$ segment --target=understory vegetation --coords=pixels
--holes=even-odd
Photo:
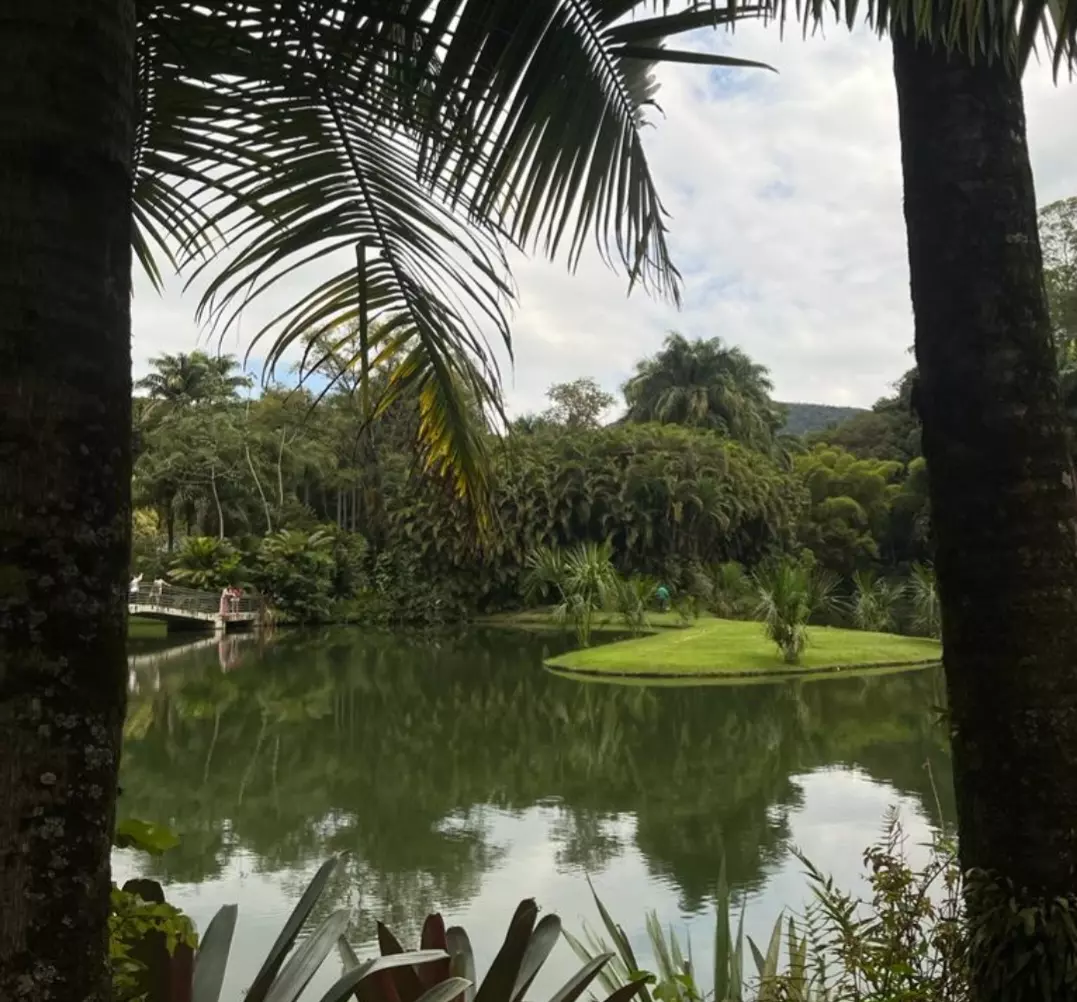
[[[599,421],[612,400],[589,379],[552,387],[550,410],[515,422],[500,440],[491,439],[488,506],[479,514],[446,485],[416,468],[409,449],[420,409],[402,401],[366,426],[346,383],[330,390],[313,411],[314,394],[302,388],[270,387],[257,398],[241,399],[243,383],[230,359],[194,355],[161,357],[136,402],[134,573],[208,590],[234,585],[257,589],[287,620],[437,623],[549,601],[587,635],[585,609],[622,608],[633,631],[642,630],[648,601],[662,584],[679,608],[735,616],[751,613],[756,601],[741,586],[766,564],[788,559],[846,576],[861,566],[902,577],[914,559],[927,558],[925,496],[902,464],[871,462],[778,435],[782,411],[770,402],[763,369],[717,342],[689,342],[672,335],[664,353],[641,364],[628,417],[603,426]],[[592,581],[584,603],[557,591],[550,559],[569,571],[576,553],[604,554],[612,578]],[[729,380],[719,367],[728,363],[755,388],[736,393],[677,383],[682,379]],[[337,374],[349,371],[346,345],[324,364]],[[685,352],[720,370],[686,375]]]
[[[880,840],[862,854],[870,895],[865,900],[847,891],[801,856],[812,894],[803,915],[779,915],[765,944],[745,936],[743,906],[737,919],[723,861],[718,862],[712,966],[706,972],[694,962],[691,942],[662,927],[655,912],[647,912],[645,925],[655,969],[641,963],[627,935],[591,887],[602,932],[585,927],[580,937],[566,931],[556,913],[541,916],[535,900],[521,900],[509,922],[504,941],[485,975],[478,974],[473,943],[463,927],[448,927],[438,912],[426,916],[417,948],[409,951],[389,927],[377,922],[378,956],[361,959],[349,942],[351,910],[319,907],[339,861],[330,858],[315,874],[244,994],[249,1001],[296,1002],[332,953],[338,955],[342,971],[321,1002],[343,1002],[354,993],[370,1002],[444,1002],[473,995],[498,1002],[519,1000],[563,937],[582,965],[552,1000],[570,1002],[585,995],[596,1002],[859,1002],[889,999],[959,1002],[969,999],[961,876],[953,838],[940,831],[926,847],[927,862],[914,866],[899,817],[891,812]],[[238,906],[223,905],[200,938],[188,918],[166,901],[160,883],[136,879],[113,893],[110,952],[113,958],[113,986],[116,999],[163,1002],[175,992],[199,1002],[217,1002],[227,975]],[[158,855],[169,832],[145,826],[125,843]]]

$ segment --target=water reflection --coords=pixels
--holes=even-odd
[[[121,812],[173,824],[184,835],[180,847],[143,868],[164,881],[203,884],[219,878],[239,858],[263,872],[297,873],[333,852],[347,855],[325,907],[353,900],[361,888],[363,935],[373,915],[412,930],[430,909],[459,910],[477,897],[487,876],[523,858],[528,838],[549,844],[558,872],[598,874],[637,853],[646,873],[638,881],[674,889],[682,913],[698,913],[711,899],[718,859],[724,854],[731,883],[741,894],[758,891],[788,855],[791,814],[804,808],[804,773],[853,769],[918,804],[928,818],[938,813],[932,774],[948,813],[950,784],[944,738],[932,708],[943,702],[938,672],[736,687],[681,689],[587,685],[546,673],[538,665],[552,643],[526,635],[492,631],[423,639],[337,629],[260,639],[234,637],[177,652],[140,652],[133,659]],[[537,887],[520,887],[518,896],[541,893]]]

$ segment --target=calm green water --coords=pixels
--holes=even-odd
[[[747,907],[747,932],[762,935],[783,906],[799,907],[807,887],[789,848],[796,846],[851,888],[860,884],[860,852],[877,835],[888,807],[899,808],[915,842],[937,818],[939,806],[952,819],[949,764],[935,708],[943,699],[940,673],[926,670],[889,676],[731,687],[653,688],[575,682],[543,671],[540,659],[564,645],[522,633],[493,631],[424,638],[336,629],[280,635],[269,644],[241,637],[186,650],[133,645],[121,813],[172,824],[183,836],[182,845],[157,861],[118,852],[117,875],[156,875],[202,928],[219,905],[238,900],[241,914],[231,974],[235,988],[252,973],[315,867],[329,854],[346,854],[326,906],[352,905],[357,915],[356,943],[369,943],[375,919],[383,919],[409,940],[431,909],[467,926],[482,962],[490,960],[517,900],[531,895],[574,930],[597,921],[585,878],[589,873],[609,908],[642,947],[645,908],[691,933],[697,961],[705,970],[713,926],[711,898],[722,853],[738,900]],[[541,987],[551,987],[574,966],[570,951],[558,947]]]

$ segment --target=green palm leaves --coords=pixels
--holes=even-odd
[[[623,0],[328,0],[252,5],[241,0],[141,0],[138,8],[141,115],[138,137],[134,248],[152,278],[161,280],[153,252],[207,282],[199,313],[219,331],[229,327],[254,301],[273,301],[273,315],[253,335],[270,342],[265,356],[271,368],[300,337],[353,322],[371,325],[367,356],[355,364],[398,362],[379,405],[382,410],[408,389],[418,390],[425,410],[420,432],[428,465],[454,474],[457,492],[481,491],[481,446],[464,400],[469,395],[487,412],[500,413],[499,373],[486,336],[510,346],[507,306],[513,294],[504,254],[507,246],[536,247],[575,264],[590,236],[606,259],[625,267],[634,282],[676,299],[678,279],[666,246],[663,212],[639,138],[644,108],[653,98],[650,64],[665,57],[746,66],[728,57],[663,51],[662,38],[707,24],[729,23],[735,10],[711,7],[620,23],[634,5]]]
[[[553,592],[556,598],[555,617],[559,623],[572,622],[580,646],[588,646],[595,612],[615,606],[621,583],[612,562],[612,545],[607,541],[602,543],[584,542],[564,551],[545,546],[538,547],[527,555],[525,576],[523,580],[525,593],[532,599]]]
[[[767,636],[778,646],[787,664],[797,664],[808,641],[807,625],[812,616],[820,613],[837,611],[842,604],[837,595],[839,580],[833,573],[789,560],[784,560],[765,565],[755,575],[758,598],[755,615],[762,620]]]
[[[629,421],[671,423],[716,430],[753,448],[768,452],[773,447],[775,434],[782,423],[782,416],[768,396],[772,388],[765,367],[755,363],[739,348],[726,346],[719,338],[690,341],[674,331],[667,338],[661,352],[638,363],[636,373],[624,386]]]

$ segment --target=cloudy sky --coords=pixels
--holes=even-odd
[[[646,133],[651,164],[670,216],[671,246],[685,282],[682,310],[635,293],[626,297],[626,279],[586,256],[573,276],[562,263],[517,257],[512,264],[521,297],[514,316],[515,370],[506,370],[506,394],[511,412],[542,409],[548,384],[588,375],[615,393],[640,356],[656,351],[669,328],[694,336],[722,336],[770,368],[779,399],[869,406],[908,368],[912,329],[902,211],[896,104],[888,45],[864,30],[852,35],[831,27],[826,36],[804,40],[794,31],[781,41],[773,28],[744,24],[732,39],[707,35],[701,42],[775,65],[779,74],[756,70],[730,71],[683,66],[662,69],[658,100],[664,113]],[[1048,67],[1032,64],[1024,78],[1029,134],[1039,204],[1077,193],[1077,84],[1053,84]],[[154,354],[217,346],[193,322],[195,299],[172,286],[160,297],[136,274],[133,349],[136,377]],[[242,354],[259,318],[253,314],[225,338],[222,349]]]

